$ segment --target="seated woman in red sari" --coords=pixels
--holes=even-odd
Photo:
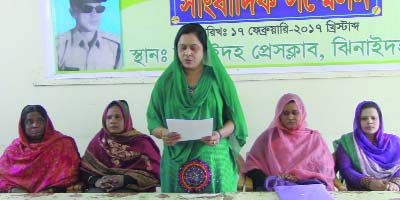
[[[290,93],[282,96],[277,105],[274,118],[268,129],[258,137],[247,156],[244,169],[241,171],[253,180],[253,188],[257,191],[274,191],[273,187],[281,185],[310,184],[325,184],[328,190],[334,190],[333,181],[335,177],[334,170],[334,160],[326,144],[318,131],[310,129],[306,127],[306,111],[303,103],[299,96]]]
[[[375,102],[369,101],[363,101],[357,106],[353,123],[353,131],[344,135],[338,140],[334,142],[336,153],[338,168],[341,175],[344,179],[348,190],[362,190],[385,191],[399,191],[400,185],[400,138],[394,134],[385,133],[383,127],[383,122],[381,110]]]
[[[127,102],[123,100],[112,101],[106,108],[103,114],[102,121],[103,127],[96,135],[89,144],[82,160],[81,173],[81,177],[88,187],[87,192],[155,192],[155,188],[159,185],[160,159],[160,153],[158,148],[151,138],[134,129]]]
[[[45,109],[39,105],[26,105],[22,111],[19,124],[19,138],[15,139],[7,148],[0,159],[0,192],[64,192],[78,180],[79,171],[80,157],[74,139],[64,135],[54,129],[53,125]]]

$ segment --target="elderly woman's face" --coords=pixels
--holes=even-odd
[[[192,33],[187,33],[189,34],[182,34],[178,42],[177,49],[178,47],[178,56],[180,61],[186,70],[187,69],[198,69],[203,66],[202,64],[204,53],[203,47],[196,34]]]
[[[294,102],[289,102],[291,103],[286,104],[283,109],[281,114],[280,115],[280,121],[282,125],[286,128],[290,130],[292,130],[298,127],[301,119],[300,113],[297,106]]]
[[[44,135],[45,129],[45,118],[38,112],[34,111],[27,114],[27,115],[24,122],[24,127],[25,133],[27,137],[30,142],[35,143],[41,142],[42,139]]]
[[[378,130],[380,125],[379,115],[377,110],[374,108],[366,108],[362,110],[360,116],[360,124],[361,128],[366,135],[371,134],[371,135],[375,134]]]
[[[108,109],[106,117],[106,127],[108,131],[112,134],[118,134],[123,132],[124,130],[124,122],[123,115],[121,109],[117,106],[113,106]]]

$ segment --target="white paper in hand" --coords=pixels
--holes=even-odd
[[[176,132],[180,134],[181,135],[181,139],[179,141],[197,140],[202,138],[203,137],[207,136],[211,136],[213,127],[213,118],[209,118],[211,119],[198,120],[194,120],[174,119],[168,119],[166,120],[169,132]]]

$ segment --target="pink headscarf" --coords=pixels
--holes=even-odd
[[[54,129],[53,125],[49,117],[47,116],[45,131],[43,139],[40,143],[29,143],[23,127],[22,116],[19,123],[19,138],[15,139],[7,148],[0,158],[0,192],[5,192],[13,188],[18,188],[26,190],[29,192],[39,192],[54,187],[68,187],[78,181],[80,158],[74,139],[61,133]]]
[[[264,172],[267,176],[272,176],[282,174],[290,174],[300,179],[309,179],[314,178],[326,182],[329,190],[334,190],[333,181],[335,177],[334,172],[334,160],[326,144],[318,131],[306,128],[306,111],[303,103],[299,96],[288,93],[281,97],[276,108],[274,119],[267,130],[266,130],[258,137],[247,156],[245,166],[242,172],[245,173],[254,169],[259,169]],[[285,105],[292,101],[296,104],[301,117],[299,126],[293,130],[286,129],[281,123],[279,118]]]

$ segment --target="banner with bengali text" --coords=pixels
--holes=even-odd
[[[231,74],[254,73],[276,73],[299,72],[330,71],[400,70],[400,27],[396,22],[399,16],[400,1],[364,0],[168,0],[119,0],[120,29],[116,29],[121,37],[121,67],[117,69],[110,69],[67,71],[59,70],[56,65],[55,40],[50,40],[47,44],[47,58],[46,74],[47,78],[74,78],[152,76],[158,76],[172,61],[174,55],[173,42],[177,31],[184,23],[195,22],[201,23],[205,29],[222,62]],[[46,22],[45,30],[49,33],[45,37],[55,38],[56,33],[55,28],[61,26],[54,23],[55,19],[54,2],[70,0],[45,0],[49,15],[45,15]]]

